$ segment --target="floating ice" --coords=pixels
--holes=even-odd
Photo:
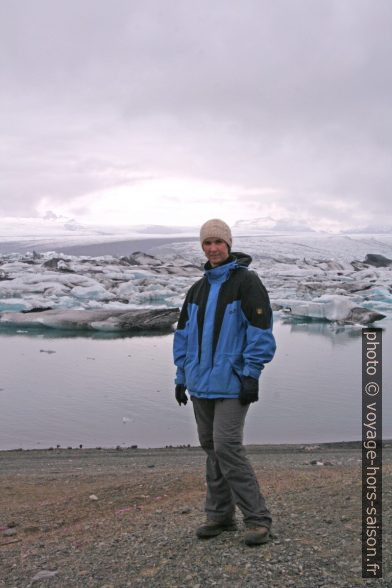
[[[84,327],[105,330],[123,330],[133,325],[119,319],[120,315],[136,309],[171,309],[181,306],[187,289],[202,275],[203,255],[197,240],[167,244],[154,248],[154,255],[138,252],[123,257],[103,256],[92,257],[64,255],[54,251],[41,254],[33,253],[14,253],[0,256],[0,324],[11,324],[14,319],[18,325],[46,324],[58,328],[80,328],[80,315],[74,315],[75,311],[87,312],[82,321]],[[235,250],[243,250],[253,257],[252,268],[257,271],[267,288],[274,310],[290,307],[291,311],[285,313],[286,318],[309,317],[313,319],[348,323],[378,320],[384,315],[392,318],[392,265],[371,265],[367,260],[381,262],[392,257],[392,238],[383,238],[308,235],[280,236],[269,235],[262,237],[235,237]],[[51,309],[52,314],[41,311]]]
[[[340,320],[344,320],[355,305],[349,298],[339,295],[324,295],[310,301],[305,301],[293,300],[285,302],[287,310],[292,316],[297,316],[328,320],[333,321]]]
[[[354,304],[347,296],[339,295],[324,295],[311,301],[297,301],[299,300],[284,301],[286,305],[284,311],[294,317],[306,317],[314,319],[319,319],[331,321],[345,322],[367,324],[386,317],[384,315],[361,308]]]
[[[0,324],[16,327],[45,327],[57,329],[72,329],[112,331],[126,331],[130,332],[149,331],[168,331],[178,319],[179,313],[179,308],[170,308],[166,309],[136,309],[130,310],[108,309],[86,310],[50,310],[32,313],[4,313],[0,315]]]
[[[372,254],[367,254],[366,259],[365,257],[364,263],[366,263],[372,265],[376,267],[387,267],[391,265],[392,265],[392,259],[390,259],[382,255]]]
[[[27,302],[22,300],[18,298],[12,298],[8,299],[0,299],[0,312],[6,311],[7,312],[19,312],[28,309],[30,310],[31,306]]]
[[[70,294],[76,298],[80,299],[91,300],[99,300],[106,301],[115,299],[116,297],[113,293],[109,292],[102,286],[98,284],[93,284],[95,285],[85,287],[81,286],[76,286],[71,290]]]

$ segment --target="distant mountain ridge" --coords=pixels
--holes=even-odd
[[[48,211],[44,217],[4,217],[0,219],[0,242],[33,239],[76,239],[85,238],[89,240],[137,239],[144,238],[191,237],[199,238],[199,226],[176,226],[147,224],[114,226],[94,225],[82,224],[76,219],[56,215],[52,211]],[[235,236],[255,236],[265,234],[274,235],[284,234],[335,235],[392,235],[392,225],[370,225],[332,232],[318,229],[306,222],[287,219],[276,219],[270,216],[251,219],[240,219],[231,224],[232,231]]]
[[[308,222],[285,219],[275,219],[269,216],[250,219],[244,219],[236,221],[232,227],[234,234],[257,234],[261,232],[266,233],[295,233],[332,234],[345,235],[354,234],[392,234],[392,225],[369,225],[356,228],[354,227],[342,230],[336,232],[320,230],[313,227]]]
[[[237,220],[232,227],[232,230],[237,233],[246,231],[254,233],[254,232],[258,231],[278,233],[313,233],[318,232],[306,222],[304,222],[286,219],[275,219],[269,216],[265,217],[260,217],[253,219]]]
[[[350,230],[342,231],[339,233],[344,234],[392,234],[392,226],[384,225],[370,225],[358,228],[354,228]]]

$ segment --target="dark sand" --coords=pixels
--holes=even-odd
[[[360,442],[301,446],[297,445],[249,446],[247,450],[274,518],[272,542],[260,547],[248,548],[242,542],[241,513],[237,513],[239,530],[208,540],[197,540],[194,530],[204,520],[203,505],[205,491],[204,472],[205,457],[200,448],[55,450],[0,451],[0,585],[9,588],[27,587],[38,572],[57,572],[52,577],[34,582],[33,586],[115,588],[124,586],[179,587],[230,586],[320,588],[365,586],[361,574],[361,457]],[[391,561],[392,496],[391,481],[392,444],[388,442],[383,451],[384,580],[370,580],[370,586],[392,586]],[[326,465],[311,465],[312,460]]]

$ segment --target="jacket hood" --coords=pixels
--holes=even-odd
[[[237,262],[239,266],[243,266],[248,267],[252,261],[252,257],[250,255],[240,252],[231,252],[231,256]]]
[[[233,264],[234,261],[234,267],[248,267],[252,261],[252,259],[250,255],[240,252],[231,252],[227,260],[218,266],[216,267],[222,267],[229,264]],[[204,269],[207,271],[213,269],[209,261],[208,260],[204,266]]]

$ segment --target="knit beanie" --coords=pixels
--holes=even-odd
[[[203,246],[203,242],[207,239],[221,239],[227,243],[230,250],[232,245],[232,236],[230,227],[223,221],[219,219],[211,219],[203,224],[200,230],[200,241]]]

